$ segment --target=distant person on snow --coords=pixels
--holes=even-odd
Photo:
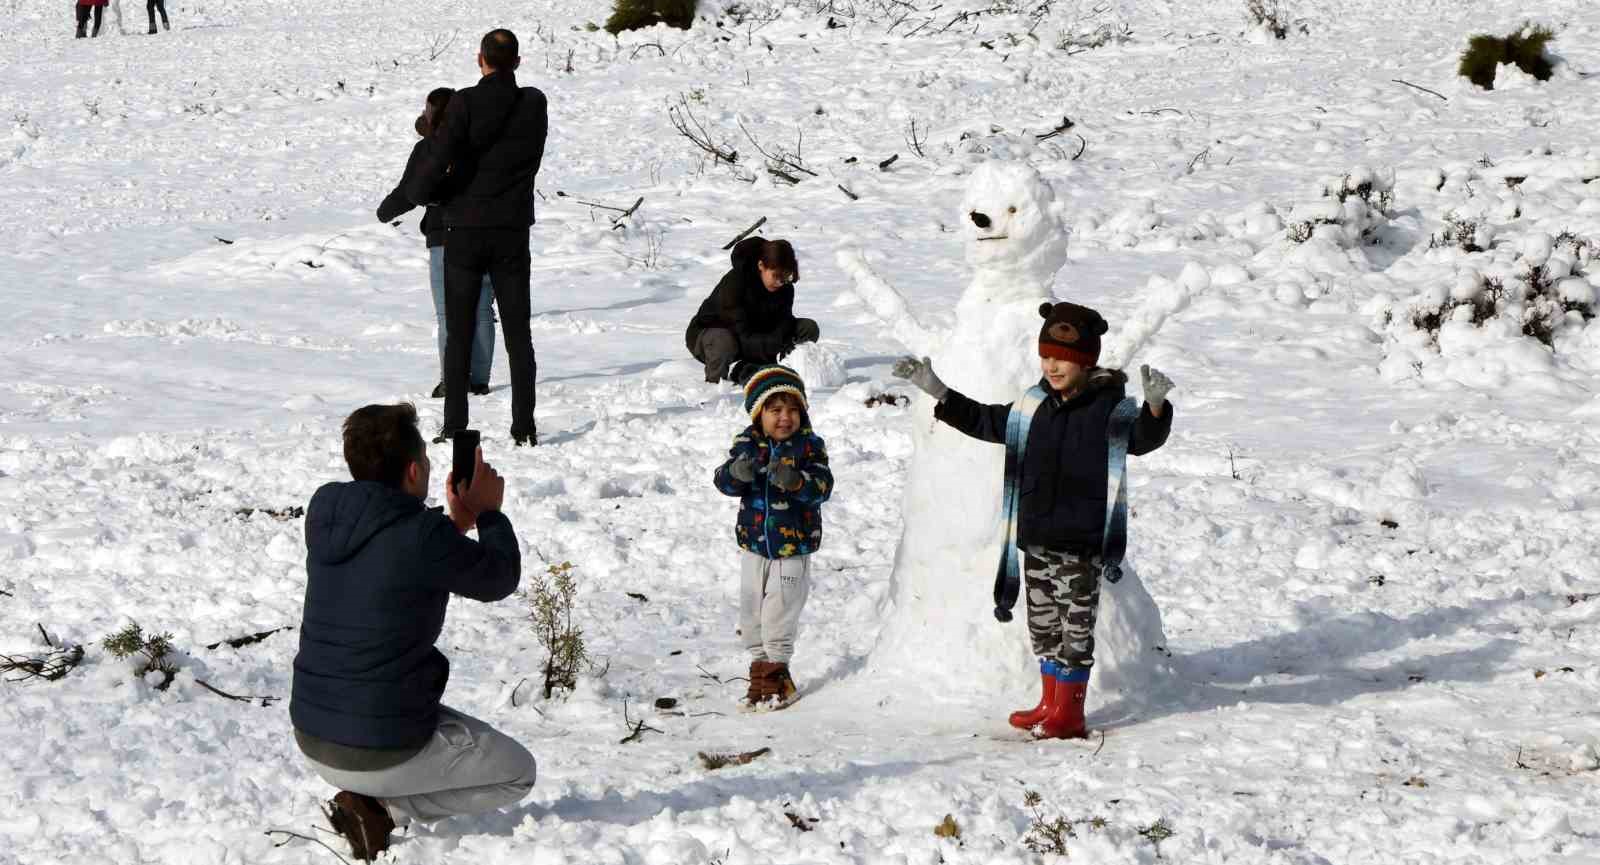
[[[341,790],[328,805],[328,819],[358,859],[369,860],[385,848],[396,821],[430,821],[512,805],[530,791],[535,782],[536,762],[524,747],[480,720],[440,704],[449,674],[449,661],[436,647],[451,594],[491,603],[511,595],[520,580],[520,547],[509,520],[501,511],[504,481],[479,453],[471,481],[457,492],[451,474],[444,489],[449,514],[425,506],[432,471],[413,405],[369,405],[352,413],[342,427],[344,453],[353,481],[325,483],[313,496],[306,511],[307,582],[299,651],[295,658],[290,713],[297,745],[319,775]],[[479,540],[464,536],[476,526]]]
[[[689,324],[685,340],[690,353],[704,364],[705,380],[712,383],[727,379],[742,384],[757,367],[774,363],[801,343],[818,341],[821,332],[816,321],[793,316],[794,286],[800,274],[794,250],[788,240],[768,240],[753,236],[737,243],[731,253],[732,269],[724,275]]]
[[[427,161],[432,137],[438,130],[446,107],[455,92],[452,88],[441,87],[433,90],[426,96],[424,109],[415,122],[415,131],[423,138],[414,145],[400,182],[378,207],[376,214],[380,221],[391,222],[415,207],[404,192],[415,179],[416,172]],[[432,393],[434,399],[445,397],[445,369],[448,335],[444,274],[444,249],[445,233],[440,206],[428,205],[419,226],[429,252],[430,278],[434,310],[436,315],[440,378]],[[488,394],[495,342],[495,322],[492,304],[493,294],[490,277],[485,275],[477,298],[468,391],[475,395]]]
[[[785,707],[798,693],[789,669],[800,618],[810,587],[810,557],[820,546],[822,535],[821,505],[831,496],[833,482],[824,443],[811,429],[803,380],[790,368],[774,365],[758,368],[746,382],[744,406],[753,423],[735,439],[728,460],[716,469],[713,482],[720,492],[741,499],[735,534],[742,551],[739,631],[751,659],[746,708]]]
[[[476,62],[483,76],[477,84],[459,91],[450,100],[443,122],[431,138],[428,155],[407,186],[406,195],[417,207],[443,200],[445,300],[448,331],[445,366],[445,407],[443,425],[435,441],[445,441],[468,425],[469,356],[484,277],[489,275],[500,315],[512,386],[511,434],[515,445],[536,445],[535,404],[536,363],[531,338],[529,230],[534,221],[534,183],[543,155],[547,132],[547,99],[538,88],[518,86],[514,71],[520,66],[518,39],[510,30],[496,29],[483,36]]]
[[[89,35],[87,30],[91,13],[93,14],[93,37],[99,37],[103,21],[103,14],[109,0],[76,0],[76,38],[84,38]]]
[[[1008,722],[1021,729],[1037,728],[1039,738],[1085,738],[1084,705],[1092,664],[1101,579],[1116,582],[1126,540],[1125,457],[1153,452],[1166,441],[1172,425],[1172,409],[1165,399],[1174,383],[1159,371],[1143,366],[1144,406],[1125,396],[1125,373],[1096,366],[1107,324],[1097,311],[1071,303],[1044,303],[1038,345],[1043,379],[1014,404],[982,405],[942,384],[927,359],[904,358],[892,370],[936,399],[935,417],[972,437],[1006,446],[1005,497],[1008,536],[995,586],[996,618],[1009,622],[1018,591],[1017,549],[1023,550],[1029,634],[1039,660],[1043,694],[1037,707],[1012,713]]]
[[[147,12],[149,19],[149,25],[148,34],[154,34],[158,32],[156,26],[156,15],[158,11],[161,19],[161,26],[163,30],[170,30],[170,25],[165,8],[165,0],[147,0]]]

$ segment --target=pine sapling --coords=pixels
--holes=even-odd
[[[179,667],[172,656],[172,634],[167,632],[147,637],[138,623],[130,623],[127,627],[103,640],[102,647],[120,659],[137,655],[143,657],[144,661],[136,670],[136,674],[140,679],[152,672],[160,672],[163,676],[162,681],[154,687],[158,690],[164,690],[170,686]]]
[[[544,669],[544,696],[548,700],[558,688],[575,689],[579,670],[590,660],[581,629],[573,625],[573,604],[577,589],[573,566],[569,561],[550,565],[545,573],[535,576],[530,583],[529,592],[535,635],[547,653]]]

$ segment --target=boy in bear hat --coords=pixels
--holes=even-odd
[[[784,708],[798,693],[789,669],[801,611],[809,593],[809,556],[819,548],[822,535],[821,506],[830,496],[833,484],[824,443],[810,428],[804,383],[792,369],[776,364],[757,369],[746,382],[744,405],[752,424],[734,440],[729,459],[715,470],[714,483],[722,493],[742,499],[735,532],[741,552],[740,634],[751,657],[746,705]]]
[[[1115,583],[1126,540],[1125,457],[1152,452],[1164,443],[1171,429],[1172,409],[1165,399],[1173,381],[1157,370],[1142,366],[1144,406],[1125,396],[1126,374],[1097,366],[1106,321],[1094,310],[1066,302],[1043,304],[1038,348],[1043,379],[1016,402],[1008,405],[983,405],[945,386],[926,359],[904,358],[892,370],[936,399],[935,417],[974,438],[1006,445],[1005,496],[1007,538],[995,584],[996,618],[1009,622],[1018,591],[1017,549],[1023,550],[1029,632],[1035,654],[1040,658],[1043,697],[1035,708],[1011,713],[1009,723],[1044,738],[1084,738],[1084,706],[1094,649],[1094,633],[1102,578]]]

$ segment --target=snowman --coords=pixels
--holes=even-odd
[[[970,438],[933,418],[934,400],[920,394],[911,407],[915,451],[905,485],[902,532],[891,577],[892,608],[871,658],[873,668],[915,672],[920,680],[954,693],[986,692],[988,699],[1037,693],[1040,679],[1023,614],[1008,624],[998,623],[990,594],[1006,533],[1002,496],[1005,448]],[[855,292],[895,339],[917,356],[928,356],[943,383],[981,403],[1012,403],[1041,378],[1038,344],[1042,303],[1050,300],[1054,275],[1066,263],[1068,233],[1053,188],[1027,163],[991,161],[980,164],[969,179],[960,212],[973,278],[955,306],[954,327],[943,333],[916,316],[906,298],[871,270],[856,250],[841,250],[837,260],[854,282]],[[1142,702],[1164,676],[1165,642],[1159,611],[1134,570],[1126,567],[1119,583],[1101,586],[1091,690],[1101,704],[1113,699]]]

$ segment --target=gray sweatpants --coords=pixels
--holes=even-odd
[[[792,656],[801,612],[809,594],[809,556],[769,559],[741,548],[741,584],[739,628],[746,647],[754,660],[787,664]]]
[[[457,815],[487,811],[518,802],[535,786],[536,760],[521,744],[477,719],[441,705],[439,723],[432,738],[422,751],[400,765],[376,771],[349,771],[332,768],[308,759],[317,773],[336,788],[379,798],[399,825],[411,820],[429,822]]]

